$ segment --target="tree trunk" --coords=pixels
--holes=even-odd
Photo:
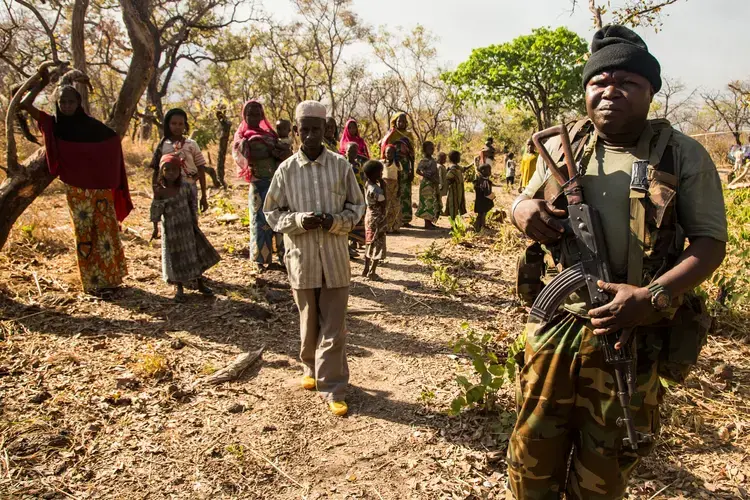
[[[132,47],[132,56],[129,69],[122,86],[119,95],[109,119],[108,123],[121,137],[126,133],[130,120],[134,114],[141,96],[150,80],[154,69],[153,64],[155,52],[149,29],[152,6],[149,0],[120,0],[124,20]]]
[[[221,133],[219,141],[219,145],[217,163],[217,176],[222,186],[226,188],[225,173],[226,157],[227,155],[231,129],[231,122],[225,117],[220,117],[219,122],[221,129]]]
[[[158,71],[154,70],[154,74],[148,83],[146,93],[146,107],[145,114],[154,119],[143,118],[142,123],[142,133],[141,137],[144,141],[151,139],[154,121],[163,122],[163,114],[162,101],[158,89]],[[157,130],[157,135],[160,133]]]
[[[40,148],[29,158],[27,166],[21,169],[20,173],[5,179],[0,186],[0,240],[0,248],[4,245],[16,220],[26,209],[46,188],[54,178],[49,172],[44,149]]]
[[[124,20],[129,36],[132,48],[132,61],[107,124],[111,127],[122,137],[127,131],[130,120],[150,78],[153,68],[154,48],[149,35],[148,26],[151,10],[150,0],[120,0]],[[15,165],[14,169],[8,164],[9,176],[0,186],[0,249],[4,246],[15,221],[24,211],[44,190],[54,178],[49,172],[44,148],[40,148],[27,161],[25,166]],[[8,108],[9,115],[16,110]]]
[[[543,130],[547,128],[544,123],[543,117],[542,116],[542,112],[539,110],[534,110],[535,117],[537,122],[537,130],[539,131]]]
[[[86,74],[87,69],[85,49],[85,27],[84,25],[86,12],[89,4],[89,0],[76,0],[73,8],[71,24],[71,45],[73,60],[73,67],[78,70]],[[82,83],[76,83],[76,88],[82,96],[82,107],[86,113],[90,113],[89,98],[89,90],[87,85]]]

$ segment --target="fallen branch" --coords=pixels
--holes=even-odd
[[[750,184],[750,166],[746,166],[743,170],[741,170],[735,178],[728,184],[727,189],[734,189],[746,187]]]
[[[213,374],[197,381],[193,387],[195,387],[201,384],[216,385],[229,381],[235,380],[240,377],[245,370],[259,359],[265,349],[265,345],[256,351],[243,353],[239,355],[227,366],[219,370]]]
[[[347,313],[351,315],[358,315],[375,314],[384,312],[382,308],[349,308]]]

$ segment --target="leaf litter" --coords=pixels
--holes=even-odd
[[[436,233],[406,228],[401,236],[389,239],[389,261],[380,270],[383,281],[371,282],[358,277],[362,261],[354,262],[349,315],[350,415],[342,420],[329,415],[320,399],[298,387],[298,318],[285,275],[277,270],[258,275],[247,258],[247,227],[223,222],[235,218],[215,210],[201,217],[201,226],[224,260],[206,274],[218,297],[209,301],[193,293],[186,304],[172,304],[170,288],[161,281],[159,244],[142,238],[150,232],[146,189],[139,190],[123,237],[130,273],[125,287],[106,301],[80,293],[65,200],[60,190],[50,189],[18,222],[40,228],[30,235],[15,231],[0,256],[0,495],[8,497],[75,498],[130,497],[181,498],[505,498],[505,451],[514,404],[510,387],[499,396],[503,415],[486,415],[468,411],[453,419],[446,413],[459,388],[453,377],[472,372],[469,360],[453,354],[448,344],[460,335],[462,322],[495,335],[499,345],[509,345],[521,329],[525,313],[512,294],[516,256],[522,247],[512,227],[502,222],[464,244],[451,244],[445,219]],[[655,453],[640,465],[628,486],[631,498],[738,498],[747,497],[750,358],[745,322],[736,318],[721,324],[707,345],[699,364],[684,387],[670,387],[662,411],[662,431]],[[219,385],[201,384],[246,353],[258,352],[265,345],[263,357]],[[246,209],[246,191],[239,186],[232,190],[212,193],[212,200],[227,196],[235,207]],[[429,259],[416,259],[427,251],[445,272],[436,276]],[[449,294],[437,279],[456,280]],[[139,174],[135,184],[147,186],[148,179]],[[508,204],[511,196],[502,194],[499,204]]]

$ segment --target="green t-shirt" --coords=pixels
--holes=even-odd
[[[675,170],[678,175],[676,202],[677,220],[689,240],[701,237],[709,237],[723,242],[727,242],[727,225],[721,181],[715,166],[708,153],[699,142],[677,131],[673,131],[671,143],[675,153]],[[627,272],[628,243],[630,234],[629,215],[630,176],[636,148],[619,148],[606,146],[599,141],[581,182],[586,202],[597,210],[600,214],[612,270],[615,275],[624,276]],[[537,163],[537,169],[529,184],[523,192],[527,196],[534,197],[550,174],[541,156]],[[579,313],[589,306],[568,308]]]

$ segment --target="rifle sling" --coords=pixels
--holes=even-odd
[[[642,286],[645,251],[646,213],[646,193],[632,189],[630,189],[630,227],[628,249],[628,260],[627,283],[636,286]],[[656,171],[668,144],[672,131],[671,126],[660,130],[655,147],[651,148],[652,140],[655,134],[652,128],[649,124],[639,139],[636,154],[637,158],[648,158],[650,170],[654,172]]]

